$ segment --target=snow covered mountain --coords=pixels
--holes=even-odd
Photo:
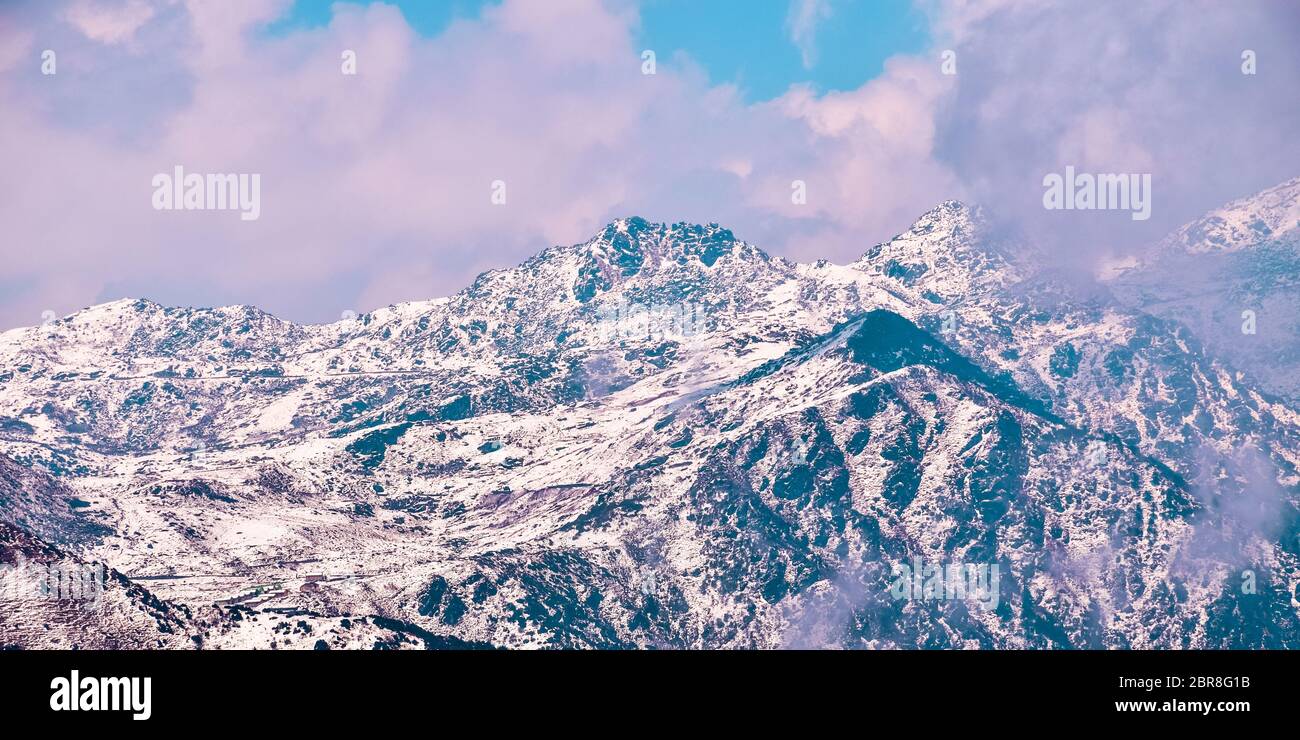
[[[293,647],[1300,647],[1300,615],[1292,597],[1300,577],[1300,417],[1294,397],[1266,392],[1269,376],[1180,317],[1098,294],[1081,296],[1016,262],[1017,247],[990,238],[978,209],[948,201],[849,265],[797,264],[768,255],[720,227],[619,219],[584,244],[549,248],[516,268],[486,273],[454,297],[400,305],[325,326],[297,326],[248,307],[174,310],[142,300],[114,301],[0,339],[0,560],[107,564],[103,613],[22,602],[20,622],[0,622],[0,643],[24,646]],[[1209,240],[1236,254],[1294,247],[1296,180],[1170,237],[1195,256]],[[897,567],[918,563],[998,565],[992,601],[895,597]],[[1146,297],[1156,286],[1126,275],[1125,291]],[[1270,280],[1300,274],[1280,256]]]
[[[1136,309],[1183,323],[1217,355],[1229,357],[1263,389],[1295,400],[1300,398],[1300,177],[1248,198],[1235,201],[1179,229],[1160,243],[1142,263],[1115,279],[1115,292]]]

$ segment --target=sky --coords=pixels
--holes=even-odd
[[[881,73],[886,59],[899,53],[917,53],[927,48],[928,24],[924,13],[909,0],[870,0],[851,2],[820,0],[810,2],[756,1],[649,0],[638,7],[638,19],[631,36],[642,49],[653,49],[666,56],[678,53],[686,54],[707,73],[710,83],[736,85],[748,103],[780,97],[792,84],[807,84],[822,92],[852,90]],[[422,37],[433,38],[444,32],[454,20],[474,21],[486,7],[501,5],[501,0],[400,0],[388,3],[396,7],[413,30]],[[327,27],[332,17],[333,0],[296,0],[281,18],[267,25],[265,33],[282,37],[299,30]]]
[[[321,322],[399,302],[454,294],[484,270],[510,267],[550,245],[583,242],[616,217],[721,223],[752,244],[792,259],[849,262],[949,197],[977,203],[1004,225],[1024,233],[1061,264],[1087,274],[1100,262],[1129,254],[1212,208],[1299,175],[1300,4],[1285,0],[1097,2],[766,0],[747,2],[660,0],[475,0],[327,3],[310,0],[51,0],[0,5],[0,330],[127,296],[192,307],[249,303],[298,322]],[[1042,208],[1043,178],[1068,166],[1097,173],[1149,173],[1153,183],[1151,219],[1137,222],[1121,211],[1050,211]],[[256,173],[260,179],[260,215],[248,221],[234,212],[155,209],[153,179],[179,165],[191,173]],[[343,52],[355,52],[356,74],[343,74]],[[794,181],[805,183],[806,203],[791,202]],[[1242,73],[1245,51],[1252,51],[1254,74]]]

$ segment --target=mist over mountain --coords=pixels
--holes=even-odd
[[[1298,647],[1300,619],[1293,597],[1300,574],[1300,424],[1295,371],[1298,183],[1295,179],[1184,226],[1128,268],[1084,287],[1058,277],[1039,253],[990,228],[981,209],[948,200],[849,264],[798,263],[769,255],[721,226],[616,219],[585,243],[549,248],[514,268],[485,273],[455,296],[397,305],[331,324],[298,326],[248,306],[171,309],[140,298],[115,301],[0,336],[0,559],[105,563],[112,573],[103,611],[26,609],[0,627],[0,641],[12,645],[205,647],[1005,647],[1232,648]],[[998,566],[985,599],[897,598],[898,572],[922,563]],[[1254,333],[1243,332],[1244,310],[1255,311]]]
[[[1182,227],[1154,247],[1137,265],[1115,276],[1111,283],[1115,292],[1136,309],[1177,321],[1188,327],[1219,356],[1233,358],[1233,364],[1252,375],[1262,388],[1295,400],[1300,394],[1300,257],[1300,179],[1293,179],[1249,198],[1234,201]]]

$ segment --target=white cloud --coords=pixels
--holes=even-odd
[[[79,0],[65,10],[62,17],[88,38],[106,44],[119,44],[130,40],[138,29],[153,17],[154,9],[144,0],[129,0],[117,3],[93,2],[89,0]]]
[[[0,22],[0,65],[37,64],[36,53],[60,33],[60,76],[0,75],[0,220],[3,224],[0,327],[37,323],[43,309],[63,314],[90,303],[132,295],[180,304],[253,303],[294,320],[333,320],[345,308],[363,311],[391,302],[450,294],[483,270],[512,266],[547,246],[583,241],[615,216],[722,223],[766,250],[801,259],[852,260],[943,199],[971,196],[1007,214],[1042,219],[1040,178],[1065,163],[1158,172],[1156,220],[1206,209],[1295,175],[1300,111],[1286,94],[1299,66],[1294,28],[1267,6],[1189,11],[1075,7],[1068,11],[961,3],[961,23],[960,74],[940,75],[938,53],[890,59],[882,75],[853,90],[818,96],[800,85],[768,103],[746,104],[731,85],[714,85],[688,60],[676,55],[653,76],[641,75],[634,16],[599,0],[506,1],[429,39],[413,33],[394,6],[338,4],[330,25],[269,38],[257,29],[287,7],[285,0],[157,5],[152,17],[121,37],[140,47],[127,55],[62,23],[59,6],[36,6]],[[217,213],[157,212],[150,207],[151,177],[179,163],[192,172],[261,172],[263,214],[255,223]],[[1247,41],[1267,63],[1256,78],[1238,74],[1239,46]],[[490,185],[499,178],[508,184],[508,206],[490,205]],[[342,49],[358,52],[358,75],[340,74]],[[807,182],[808,204],[790,203],[791,181]],[[1060,228],[1050,233],[1099,239],[1107,234]]]
[[[816,36],[818,25],[831,16],[830,0],[791,0],[786,22],[787,31],[791,40],[800,49],[803,67],[808,70],[816,64]]]
[[[640,49],[631,33],[636,19],[597,0],[538,3],[508,0],[475,19],[457,22],[435,38],[418,37],[390,5],[337,5],[330,25],[270,39],[255,32],[283,3],[197,3],[183,10],[192,38],[146,55],[150,66],[182,69],[178,90],[163,90],[141,71],[115,67],[113,110],[130,111],[161,94],[171,104],[106,119],[99,108],[84,111],[73,104],[101,81],[69,77],[52,105],[49,85],[0,86],[0,106],[17,113],[0,118],[0,157],[15,166],[0,178],[0,221],[8,224],[8,243],[39,245],[5,254],[12,287],[0,286],[0,325],[31,323],[47,308],[62,314],[96,301],[140,295],[169,303],[254,303],[294,320],[332,320],[344,307],[365,311],[394,301],[444,296],[465,286],[482,270],[512,266],[548,245],[583,241],[616,216],[723,223],[771,251],[808,254],[810,229],[817,230],[817,256],[850,261],[865,249],[861,241],[904,227],[950,184],[927,161],[931,126],[913,124],[936,98],[935,80],[904,66],[854,94],[818,100],[797,89],[777,101],[748,106],[730,85],[711,86],[698,69],[678,59],[651,77],[640,74]],[[150,207],[150,177],[179,163],[192,172],[261,173],[263,210],[255,223],[213,213],[157,212]],[[812,194],[806,210],[790,210],[790,180],[805,179]],[[359,74],[340,75],[340,50],[356,50]],[[508,205],[490,205],[490,183],[507,182]]]

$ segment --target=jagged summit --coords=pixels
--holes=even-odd
[[[680,260],[695,256],[704,266],[711,266],[722,256],[735,253],[766,255],[759,250],[736,238],[732,231],[716,223],[694,224],[686,222],[669,223],[651,222],[641,217],[634,216],[614,220],[582,246],[590,253],[622,267],[637,268],[647,260],[656,257]]]
[[[707,224],[652,222],[638,216],[630,216],[613,220],[587,243],[589,244],[618,242],[626,244],[642,244],[669,241],[690,243],[700,241],[710,241],[733,244],[738,242],[731,230],[723,227],[714,221]]]
[[[651,222],[636,216],[614,220],[589,241],[577,246],[583,256],[573,293],[579,302],[587,302],[600,292],[606,291],[623,281],[639,274],[675,270],[711,269],[723,258],[766,261],[771,259],[763,251],[736,238],[732,231],[715,223],[704,225],[681,222],[672,224]]]

